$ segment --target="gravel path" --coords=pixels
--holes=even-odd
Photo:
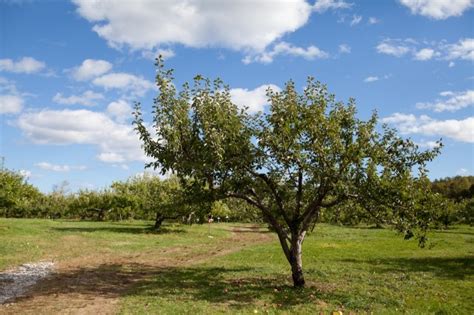
[[[33,285],[38,281],[51,273],[54,267],[54,262],[39,262],[35,263],[24,264],[16,268],[0,273],[0,304],[3,304],[10,299],[18,297],[25,293],[29,287]]]

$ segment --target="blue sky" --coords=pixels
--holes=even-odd
[[[270,84],[277,90],[291,77],[302,88],[308,74],[325,83],[339,100],[356,99],[359,117],[366,119],[375,108],[383,122],[397,128],[403,136],[410,137],[423,148],[430,148],[441,137],[445,145],[440,156],[429,165],[431,178],[474,174],[474,168],[474,33],[474,0],[396,0],[374,1],[341,0],[293,1],[113,1],[4,1],[0,2],[0,156],[5,157],[5,167],[22,172],[30,182],[46,192],[66,179],[72,191],[83,188],[101,188],[144,171],[144,156],[131,124],[131,106],[138,100],[149,113],[155,93],[153,58],[161,52],[169,66],[175,69],[177,83],[190,80],[198,73],[211,77],[220,77],[231,86],[235,104],[249,107],[250,111],[266,110],[265,88]]]

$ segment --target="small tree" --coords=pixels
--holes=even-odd
[[[125,182],[115,182],[112,186],[119,199],[129,201],[124,205],[128,205],[135,211],[134,216],[146,219],[155,218],[154,230],[159,230],[164,220],[176,219],[189,214],[192,210],[188,203],[184,201],[183,191],[178,179],[172,176],[166,179],[161,179],[155,176],[144,174],[146,175],[133,177]]]
[[[228,87],[218,79],[213,82],[196,75],[193,87],[185,83],[179,93],[173,83],[173,71],[164,69],[162,60],[158,58],[156,80],[159,90],[153,106],[154,111],[153,123],[156,138],[147,129],[142,117],[140,105],[136,105],[134,124],[144,145],[145,153],[156,160],[147,166],[175,172],[180,179],[194,179],[194,191],[209,199],[239,198],[259,209],[263,218],[276,232],[285,255],[291,267],[294,287],[303,287],[305,283],[302,262],[302,245],[307,231],[313,227],[323,209],[341,204],[349,199],[362,205],[370,205],[371,211],[390,212],[390,221],[409,237],[419,230],[421,243],[425,239],[423,233],[429,226],[430,213],[426,207],[429,202],[423,190],[430,184],[426,177],[425,163],[435,157],[439,149],[420,153],[413,141],[400,139],[394,131],[384,127],[382,132],[376,131],[377,117],[375,113],[367,122],[356,118],[355,100],[350,99],[348,105],[335,101],[335,96],[328,93],[325,86],[310,77],[302,94],[297,93],[294,82],[289,81],[281,92],[267,91],[270,107],[266,114],[250,115],[232,103]],[[418,167],[416,176],[411,175],[414,167]]]

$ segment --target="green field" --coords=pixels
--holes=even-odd
[[[298,292],[291,288],[291,278],[288,265],[274,235],[262,227],[258,229],[242,224],[213,224],[210,238],[207,226],[166,225],[162,233],[151,233],[146,222],[132,222],[122,223],[0,219],[0,271],[22,263],[53,259],[59,266],[54,281],[34,289],[29,297],[18,301],[19,309],[30,310],[43,304],[42,312],[53,313],[75,305],[74,298],[85,304],[88,297],[98,299],[103,297],[102,303],[113,300],[113,313],[134,314],[162,313],[166,314],[253,313],[311,314],[321,311],[327,313],[339,310],[343,312],[385,314],[474,314],[474,228],[462,226],[432,233],[430,248],[419,249],[415,241],[406,241],[392,230],[342,227],[320,224],[307,238],[303,246],[307,288]],[[75,292],[63,290],[61,283],[76,281]],[[91,277],[91,284],[87,285],[76,279]]]

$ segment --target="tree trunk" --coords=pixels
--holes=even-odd
[[[156,217],[154,226],[154,230],[159,230],[161,226],[163,221],[165,220],[165,217],[160,215],[158,212],[156,215]]]
[[[292,237],[290,252],[290,262],[292,273],[293,283],[295,288],[302,288],[305,286],[305,282],[303,273],[302,258],[302,244],[306,232],[303,232],[299,234],[293,234]]]

